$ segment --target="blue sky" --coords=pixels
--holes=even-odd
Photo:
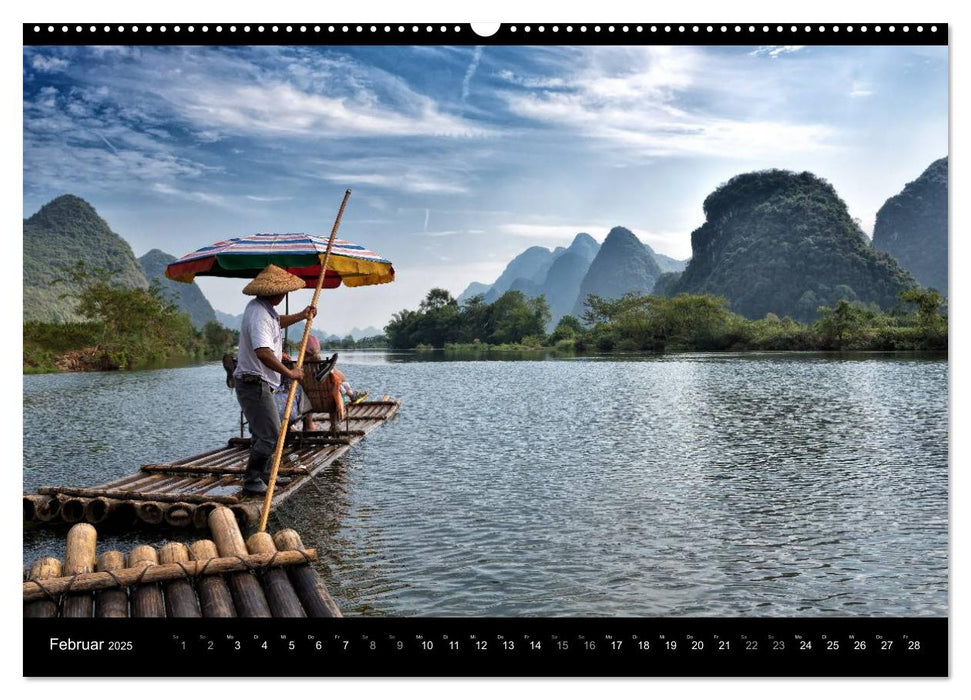
[[[330,333],[385,323],[394,311],[415,306],[431,286],[444,286],[457,295],[470,281],[492,282],[514,255],[531,245],[567,245],[580,230],[602,240],[612,225],[625,225],[656,250],[682,259],[690,255],[690,232],[703,222],[702,201],[715,187],[737,173],[771,167],[812,171],[833,183],[867,233],[881,204],[948,150],[947,53],[943,47],[439,47],[46,47],[24,49],[24,215],[61,193],[86,198],[139,255],[155,247],[178,256],[217,239],[269,230],[328,234],[344,188],[354,188],[340,233],[393,259],[399,279],[392,285],[325,292],[320,327]],[[200,279],[203,290],[217,309],[238,314],[245,303],[241,281]]]

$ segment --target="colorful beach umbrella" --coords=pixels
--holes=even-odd
[[[254,235],[219,241],[188,254],[168,265],[165,271],[166,278],[191,284],[196,276],[212,276],[236,278],[252,278],[268,265],[274,264],[303,279],[307,288],[316,288],[328,242],[327,238],[299,233],[278,234],[272,233],[260,233]],[[336,288],[342,284],[351,287],[389,283],[394,281],[395,273],[391,262],[365,247],[346,240],[335,239],[327,266],[323,288]]]

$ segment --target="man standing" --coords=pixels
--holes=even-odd
[[[251,448],[243,485],[244,493],[261,494],[266,492],[274,453],[280,429],[280,420],[273,398],[273,393],[280,385],[282,375],[297,382],[304,377],[300,368],[287,369],[282,363],[282,329],[302,320],[307,320],[315,316],[317,308],[309,306],[299,313],[280,316],[275,309],[287,293],[306,287],[303,280],[274,265],[269,265],[244,287],[243,293],[257,297],[246,305],[241,326],[237,367],[234,374],[237,399],[249,424],[251,435]]]

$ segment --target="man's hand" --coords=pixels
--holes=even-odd
[[[294,381],[299,381],[303,379],[304,375],[302,368],[295,367],[288,370],[286,374],[287,374],[288,378]]]
[[[308,306],[300,313],[304,320],[308,320],[313,318],[316,316],[317,310],[315,306]]]

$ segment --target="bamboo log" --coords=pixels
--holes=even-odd
[[[181,502],[170,505],[166,508],[164,514],[164,519],[166,523],[174,527],[185,527],[192,524],[195,506],[191,504]]]
[[[248,572],[240,572],[229,575],[229,582],[236,608],[240,617],[271,617],[271,612],[267,601],[259,582],[253,574]],[[221,557],[246,556],[248,552],[233,513],[229,508],[220,507],[213,510],[209,517],[209,525],[218,551]]]
[[[62,501],[60,508],[61,518],[68,523],[78,523],[84,520],[84,513],[87,501],[78,497],[65,497]]]
[[[219,575],[203,575],[198,578],[197,585],[202,615],[207,618],[227,618],[236,617],[236,611],[228,584],[224,577]],[[190,552],[195,564],[206,566],[207,570],[217,561],[218,554],[215,544],[210,540],[202,540],[190,544]]]
[[[231,507],[232,512],[242,526],[246,528],[252,527],[259,523],[261,511],[261,503],[252,502],[236,504]]]
[[[53,618],[57,616],[58,608],[57,600],[47,597],[39,587],[42,596],[35,600],[25,601],[24,606],[24,617],[33,618]],[[30,581],[37,580],[43,582],[49,579],[56,579],[62,575],[62,568],[61,561],[52,557],[44,557],[33,563],[30,569],[29,576]],[[36,588],[38,584],[33,584]]]
[[[35,501],[44,497],[34,494],[23,494],[23,522],[30,522],[36,519],[36,508]]]
[[[128,618],[128,593],[126,587],[116,587],[99,591],[95,595],[95,604],[96,618]],[[119,551],[107,551],[98,557],[96,568],[98,572],[117,571],[125,568],[125,556]]]
[[[136,523],[138,519],[136,512],[135,502],[115,500],[111,509],[108,523],[114,527],[128,527]]]
[[[165,607],[162,592],[158,583],[146,583],[143,578],[141,583],[135,586],[131,594],[131,618],[158,618],[165,617]],[[154,548],[147,545],[138,545],[132,549],[129,555],[129,568],[136,567],[147,569],[158,566],[158,557]]]
[[[226,475],[245,474],[246,466],[180,466],[160,464],[148,464],[141,467],[143,471],[156,473],[177,474],[221,474]],[[299,467],[290,467],[279,469],[279,475],[292,476],[307,474],[307,470]]]
[[[208,517],[212,510],[219,506],[215,503],[210,502],[198,505],[193,514],[193,525],[198,529],[208,528]]]
[[[151,566],[146,569],[144,564],[115,571],[111,574],[99,572],[62,577],[45,581],[44,587],[52,595],[59,595],[68,592],[88,592],[121,586],[130,586],[140,583],[157,583],[187,576],[213,576],[270,566],[287,567],[316,560],[316,549],[279,552],[275,555],[255,555],[220,557],[211,541],[205,540],[212,547],[211,555],[194,543],[191,547],[194,560],[187,563]],[[23,601],[40,600],[46,596],[44,589],[29,580],[23,583]]]
[[[151,525],[156,525],[161,524],[164,518],[164,508],[162,504],[154,501],[139,502],[135,506],[135,512],[139,520]]]
[[[86,523],[78,523],[69,530],[66,540],[66,550],[63,569],[64,574],[71,576],[78,574],[84,574],[93,572],[96,565],[96,549],[97,533],[94,527]],[[63,601],[63,616],[88,618],[92,617],[94,600],[90,592],[83,592],[66,596]]]
[[[182,501],[197,503],[210,501],[223,504],[231,504],[239,502],[239,498],[235,496],[195,494],[177,494],[121,490],[90,488],[56,487],[41,487],[37,492],[44,495],[62,495],[70,497],[104,497],[125,500],[151,500],[170,503]]]
[[[342,617],[341,612],[317,574],[311,566],[305,563],[287,568],[287,573],[308,617]],[[281,554],[304,549],[299,533],[292,529],[286,529],[276,533],[273,537],[274,543]]]
[[[280,568],[271,568],[264,571],[261,576],[264,590],[273,616],[277,618],[289,618],[306,617],[306,614],[294,589],[285,571]],[[265,554],[276,555],[277,549],[272,538],[267,532],[257,532],[247,539],[246,544],[249,554]]]
[[[163,584],[167,616],[171,618],[197,618],[202,616],[201,609],[194,590],[189,581],[184,579],[176,579]],[[190,559],[188,549],[184,544],[176,542],[169,542],[159,550],[159,560],[161,564],[173,564],[188,563]]]
[[[59,516],[60,510],[60,501],[55,497],[47,495],[41,495],[29,495],[34,505],[34,517],[41,522],[49,522]]]
[[[94,498],[87,502],[84,512],[84,519],[91,524],[98,524],[105,521],[117,507],[118,500],[100,497]]]

